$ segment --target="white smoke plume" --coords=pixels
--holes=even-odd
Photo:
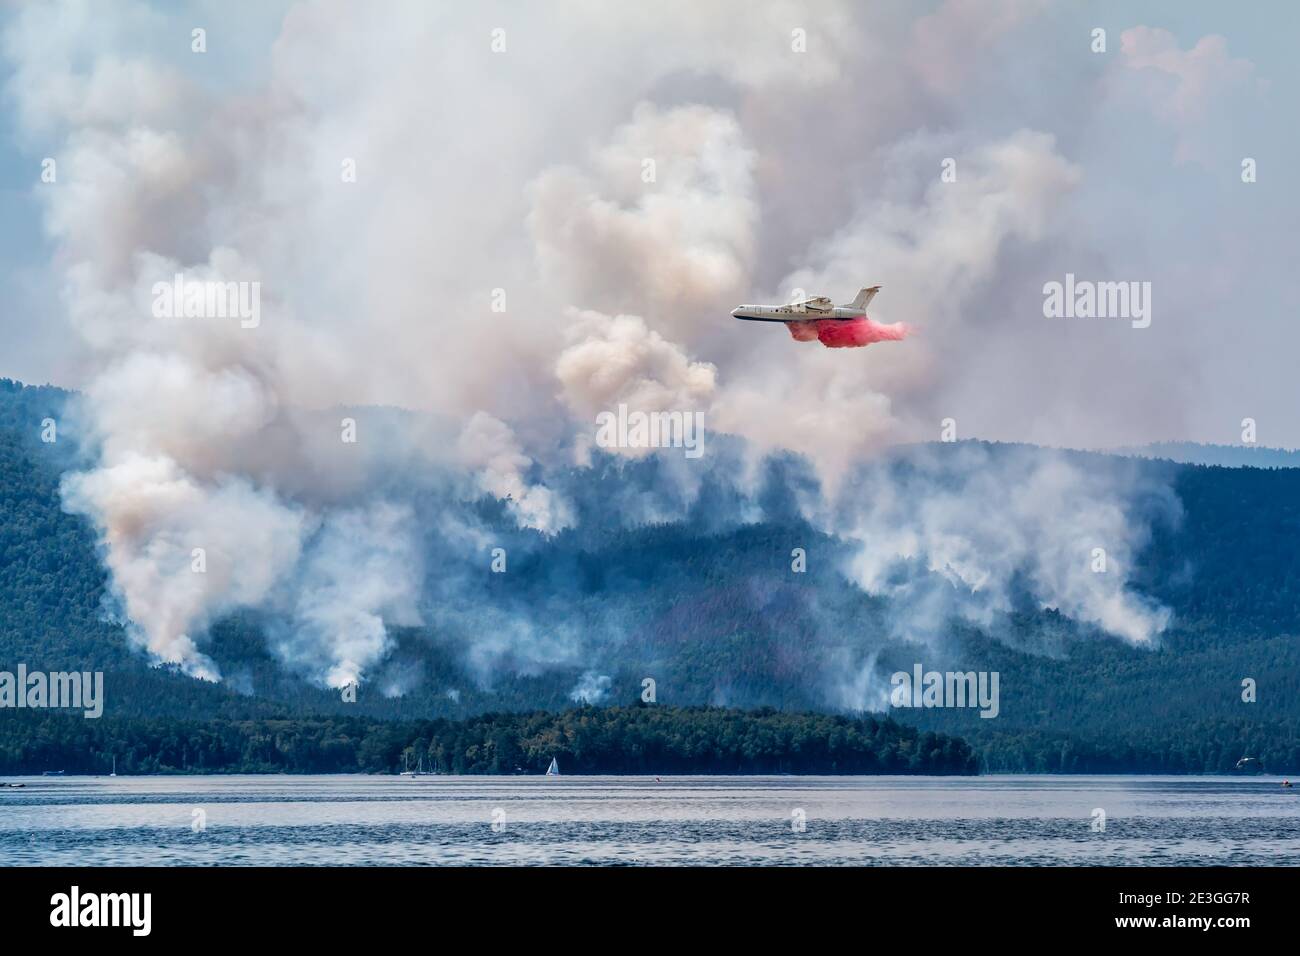
[[[305,516],[242,479],[234,478],[214,488],[203,488],[168,458],[127,454],[93,471],[74,474],[65,479],[63,490],[68,508],[88,515],[99,527],[113,581],[122,594],[132,636],[158,660],[183,666],[191,674],[208,680],[220,679],[218,669],[198,648],[196,640],[216,616],[242,608],[259,606],[269,595],[279,576],[294,567],[299,557]]]
[[[612,411],[622,404],[641,412],[697,412],[710,405],[717,388],[717,368],[710,363],[692,361],[680,347],[646,325],[642,317],[630,315],[610,316],[588,310],[571,310],[573,324],[567,335],[572,343],[557,357],[555,370],[564,403],[578,422],[594,423],[599,414]],[[577,458],[581,463],[590,461],[591,432],[578,431]],[[643,458],[655,452],[650,447],[614,448],[611,453]]]
[[[1153,521],[1176,520],[1181,510],[1167,486],[1144,487],[1122,468],[1089,473],[1058,452],[966,444],[945,455],[923,450],[906,455],[906,476],[890,476],[884,465],[866,470],[840,516],[839,532],[864,544],[851,563],[850,574],[869,593],[893,598],[896,635],[920,643],[940,643],[953,617],[990,629],[1015,606],[1014,585],[1020,579],[1040,605],[1138,645],[1150,645],[1169,622],[1169,611],[1126,587],[1135,556],[1148,541]]]
[[[593,671],[587,671],[582,674],[578,682],[570,693],[570,699],[577,703],[596,704],[602,701],[608,694],[612,682],[610,676],[597,674]]]
[[[274,648],[287,665],[328,687],[341,688],[358,681],[383,659],[391,644],[387,625],[415,626],[422,622],[417,606],[422,567],[421,558],[412,538],[414,515],[408,507],[381,501],[360,509],[330,513],[303,560],[293,587],[291,623],[285,626]]]
[[[752,169],[757,159],[733,115],[697,105],[663,111],[643,103],[635,107],[631,121],[614,132],[609,143],[589,158],[586,173],[567,167],[548,169],[535,181],[529,222],[542,272],[581,304],[608,311],[652,312],[657,323],[671,334],[689,333],[699,307],[743,295],[752,268],[758,216]]]
[[[572,523],[572,516],[568,505],[561,496],[543,485],[530,485],[523,475],[534,462],[522,450],[513,432],[507,424],[481,411],[472,416],[457,440],[457,453],[460,463],[476,475],[479,489],[495,498],[505,500],[521,526],[549,533],[561,530]]]

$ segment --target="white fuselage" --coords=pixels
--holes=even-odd
[[[865,310],[844,306],[819,307],[803,304],[781,305],[755,305],[745,304],[731,311],[731,315],[738,319],[757,321],[785,322],[815,320],[848,320],[865,317]]]

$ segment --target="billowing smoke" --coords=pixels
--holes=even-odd
[[[521,526],[537,529],[544,532],[554,532],[568,526],[572,521],[566,501],[560,496],[543,485],[530,485],[523,476],[534,463],[522,450],[509,425],[481,411],[471,417],[457,441],[457,455],[461,464],[475,473],[480,491],[497,499],[505,500]]]
[[[243,608],[261,606],[280,577],[299,562],[305,515],[239,477],[208,489],[180,470],[172,459],[126,453],[92,471],[69,475],[62,488],[68,508],[86,514],[98,523],[113,581],[121,593],[132,635],[159,661],[179,664],[196,676],[216,680],[220,676],[214,664],[196,646],[214,617]]]
[[[578,683],[571,692],[570,697],[574,702],[590,704],[600,703],[608,694],[612,680],[609,676],[596,674],[593,670],[582,673]]]
[[[1018,606],[1018,590],[1035,603],[1138,645],[1149,645],[1169,622],[1169,611],[1128,587],[1135,557],[1148,542],[1153,524],[1177,521],[1181,509],[1169,488],[1121,461],[1086,470],[1064,453],[1020,446],[1005,447],[964,444],[949,450],[936,445],[910,449],[859,472],[837,518],[839,533],[864,544],[849,565],[849,574],[867,592],[891,598],[894,635],[918,643],[940,643],[950,619],[964,619],[987,629]]]
[[[946,96],[996,79],[965,37],[970,4],[950,1],[919,21],[843,2],[802,6],[670,3],[667,8],[496,8],[507,46],[494,53],[484,14],[401,3],[381,15],[329,0],[292,4],[281,20],[209,7],[165,13],[130,1],[113,7],[114,30],[79,2],[23,6],[3,38],[13,75],[7,91],[30,139],[58,158],[59,181],[40,187],[81,382],[93,456],[63,484],[65,503],[98,527],[114,589],[141,647],[199,677],[220,678],[202,646],[210,624],[235,610],[257,610],[275,654],[290,668],[330,687],[365,679],[391,650],[393,625],[432,626],[455,619],[454,596],[502,540],[477,507],[494,500],[521,533],[555,535],[581,526],[567,481],[608,481],[593,463],[594,416],[623,404],[640,412],[690,412],[743,447],[729,485],[738,520],[761,520],[755,479],[766,456],[796,453],[813,465],[823,494],[801,499],[811,521],[863,543],[853,578],[901,605],[900,629],[922,631],[908,607],[977,619],[1011,606],[1010,581],[1023,578],[1039,603],[1137,643],[1150,643],[1166,615],[1125,591],[1125,573],[1146,532],[1123,481],[1091,483],[1062,458],[1037,466],[978,460],[957,488],[902,483],[887,469],[859,469],[897,441],[936,437],[939,420],[964,413],[970,378],[1000,387],[971,362],[991,340],[999,360],[1024,362],[1060,347],[1010,329],[986,301],[991,289],[1038,288],[1035,252],[1075,243],[1065,224],[1082,173],[1050,131],[964,125]],[[873,281],[887,286],[872,308],[925,330],[867,319],[790,330],[829,349],[797,349],[727,315],[738,301],[787,301],[794,288],[840,297]],[[486,680],[495,668],[574,663],[574,645],[515,604],[466,653]],[[657,474],[668,488],[619,491],[622,521],[683,520],[696,504],[704,473],[669,449]],[[157,291],[179,275],[261,304],[257,317],[170,314]],[[982,50],[992,49],[1037,15],[1037,4],[1018,3],[980,24]],[[901,561],[951,582],[952,603],[938,602]],[[1090,546],[1108,548],[1113,570],[1094,577],[1085,556]],[[189,52],[192,23],[206,23],[209,54]],[[424,560],[430,532],[451,552],[435,567]],[[939,180],[940,158],[959,155],[957,180]],[[1056,407],[1066,423],[1080,403],[1067,394]],[[791,48],[791,34],[813,38],[815,54]],[[594,671],[574,699],[602,692]],[[612,447],[626,462],[650,453]]]
[[[386,625],[416,626],[422,622],[417,605],[423,558],[415,548],[411,531],[415,517],[408,506],[379,501],[362,508],[329,512],[293,579],[290,614],[270,624],[275,651],[289,667],[323,685],[338,688],[357,682],[385,657],[392,643]]]

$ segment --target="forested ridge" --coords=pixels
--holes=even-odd
[[[561,661],[547,668],[500,667],[487,678],[464,658],[463,646],[494,619],[467,615],[459,627],[397,627],[386,668],[351,703],[288,672],[268,649],[259,616],[245,612],[216,622],[205,646],[227,677],[220,685],[193,680],[167,668],[150,667],[118,622],[90,527],[60,507],[59,478],[75,461],[75,421],[64,409],[67,393],[0,380],[0,669],[104,670],[107,715],[100,721],[58,716],[47,730],[29,714],[0,710],[8,754],[23,731],[82,741],[88,753],[105,742],[92,727],[136,727],[151,746],[163,747],[168,735],[239,734],[263,721],[280,721],[282,739],[326,734],[333,721],[371,721],[348,730],[354,768],[379,769],[371,758],[385,722],[472,721],[487,713],[573,712],[575,687],[593,666],[607,679],[600,703],[629,706],[639,699],[645,677],[654,676],[659,707],[834,712],[852,709],[844,685],[871,648],[880,671],[909,670],[920,655],[927,667],[996,670],[1002,675],[999,718],[982,721],[973,710],[892,711],[895,722],[966,739],[985,770],[1095,772],[1227,772],[1248,755],[1278,773],[1300,773],[1300,469],[1220,468],[1155,461],[1134,464],[1168,478],[1182,506],[1177,525],[1157,525],[1133,575],[1133,585],[1172,609],[1175,621],[1153,649],[1136,648],[1079,627],[1055,612],[1026,605],[990,634],[954,625],[944,658],[880,641],[889,609],[847,582],[837,569],[848,545],[801,524],[776,502],[766,523],[739,526],[711,523],[717,501],[703,488],[697,521],[634,528],[614,527],[592,520],[516,553],[508,580],[484,573],[477,600],[487,608],[528,611],[542,628],[548,617],[577,633],[614,635],[599,646],[600,659]],[[809,552],[808,573],[788,573],[792,541]],[[66,768],[94,769],[74,749],[57,751]],[[59,419],[60,441],[40,442],[41,421]],[[261,758],[245,755],[246,740],[228,765],[248,769]],[[184,752],[155,765],[194,770]],[[1255,703],[1241,700],[1245,677],[1259,685]]]
[[[682,708],[640,704],[624,707],[582,707],[559,712],[490,713],[459,721],[382,721],[369,718],[315,718],[199,721],[165,718],[84,720],[66,715],[28,712],[0,722],[0,773],[64,772],[102,774],[115,764],[118,774],[223,772],[240,773],[391,773],[407,768],[457,774],[542,773],[555,758],[565,774],[751,774],[768,773],[855,774],[959,774],[976,772],[977,759],[963,741],[878,718],[713,708]]]

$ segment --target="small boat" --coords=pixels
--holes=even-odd
[[[406,759],[406,768],[400,772],[399,776],[410,777],[414,777],[417,773],[409,768],[409,756]]]
[[[554,756],[546,772],[546,776],[559,776],[560,774],[558,763]]]
[[[44,771],[41,776],[64,776],[66,771],[60,770],[55,771]]]
[[[117,777],[116,770],[116,765],[115,754],[113,757],[112,769],[109,775],[111,777]]]
[[[1292,788],[1293,784],[1287,779],[1284,779],[1280,785],[1284,788]]]

